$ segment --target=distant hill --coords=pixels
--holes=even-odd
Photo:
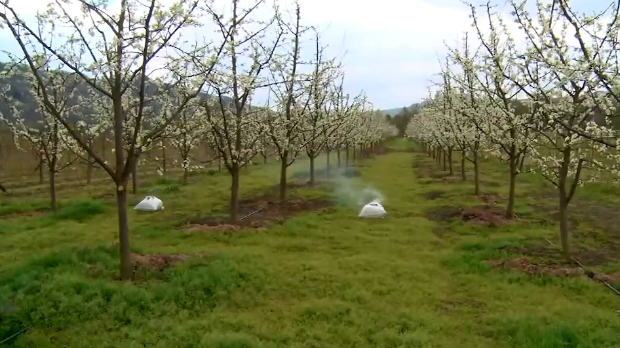
[[[406,106],[403,106],[403,107],[382,110],[380,111],[391,116],[395,116],[402,112],[405,107]],[[410,111],[416,112],[417,110],[421,108],[421,103],[414,103],[409,106],[407,106],[406,107]]]
[[[384,110],[382,110],[380,111],[391,116],[394,116],[398,114],[402,109],[402,107],[400,108],[396,108]]]
[[[5,84],[10,84],[11,88],[10,92],[12,97],[20,103],[21,112],[27,124],[34,126],[41,117],[38,110],[38,106],[35,97],[32,93],[25,71],[20,69],[24,73],[18,72],[7,79],[0,78],[0,83]],[[78,98],[80,96],[86,97],[90,87],[85,82],[81,82],[75,89]],[[160,93],[157,86],[147,80],[146,95],[151,96]],[[4,101],[0,99],[0,112],[5,115],[10,119],[12,113],[10,107]],[[73,115],[68,116],[70,123],[74,123],[81,119],[83,115],[89,111],[85,109],[79,110]],[[161,105],[153,105],[157,114],[161,109]],[[229,103],[233,100],[224,96],[224,102]],[[6,65],[0,61],[0,71],[4,69]],[[201,98],[210,98],[209,94],[203,94]],[[167,93],[174,93],[174,89],[167,89]],[[27,69],[25,66],[21,69]]]

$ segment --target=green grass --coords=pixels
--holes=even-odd
[[[519,178],[517,213],[523,221],[498,228],[474,226],[460,222],[442,223],[427,219],[427,210],[450,204],[469,205],[481,204],[479,199],[471,196],[471,183],[446,183],[417,177],[411,161],[428,164],[433,161],[418,153],[396,151],[364,161],[360,176],[345,181],[355,191],[369,186],[383,193],[388,216],[380,220],[360,220],[346,198],[334,209],[324,212],[303,214],[263,231],[189,233],[177,230],[177,226],[190,217],[226,212],[230,178],[225,173],[195,176],[191,185],[181,186],[175,181],[160,180],[148,188],[164,201],[165,211],[153,214],[130,213],[133,251],[143,253],[181,253],[191,256],[189,261],[130,283],[116,282],[117,261],[115,200],[87,200],[81,192],[65,197],[57,214],[15,215],[43,208],[45,201],[22,198],[5,198],[0,208],[0,340],[27,325],[33,329],[9,344],[16,347],[370,347],[608,348],[620,346],[620,318],[616,312],[620,299],[598,283],[582,278],[537,277],[491,268],[484,260],[505,255],[501,247],[526,245],[536,238],[555,238],[557,226],[551,221],[543,225],[533,221],[546,214],[530,204],[554,204],[553,198],[539,197],[543,183],[533,176]],[[247,198],[277,184],[278,168],[276,164],[248,168],[242,176],[242,197]],[[484,192],[506,193],[504,168],[493,161],[484,162],[484,181],[502,184],[482,187]],[[299,189],[294,194],[300,197],[343,197],[343,189]],[[434,200],[423,199],[425,192],[441,190],[446,194]],[[306,170],[306,162],[295,163],[290,174]],[[404,150],[410,145],[404,141],[392,145],[393,150]],[[608,189],[597,189],[595,196],[608,195]],[[442,238],[433,232],[437,228],[447,229]]]

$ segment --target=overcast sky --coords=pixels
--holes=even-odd
[[[374,0],[370,1],[352,0],[299,0],[302,5],[302,16],[305,24],[318,26],[322,31],[323,42],[329,46],[329,54],[341,56],[346,72],[345,88],[352,95],[363,89],[376,108],[385,109],[406,106],[419,101],[427,95],[427,89],[439,68],[438,60],[445,56],[444,41],[451,44],[467,30],[472,30],[469,26],[468,9],[458,0]],[[571,4],[575,9],[586,12],[603,8],[612,0],[572,0]],[[20,11],[31,12],[50,0],[11,0]],[[0,31],[0,45],[5,48],[15,45],[5,29]],[[502,0],[497,0],[500,9],[508,10]],[[293,0],[280,0],[281,3],[291,3]],[[487,0],[473,0],[483,4]]]
[[[468,8],[458,0],[375,0],[371,1],[339,0],[303,0],[308,21],[324,24],[332,23],[324,36],[333,47],[344,47],[348,52],[344,60],[347,73],[347,87],[351,90],[358,88],[364,89],[375,106],[382,109],[406,106],[419,101],[428,95],[427,89],[434,74],[439,71],[438,57],[444,57],[446,52],[444,41],[452,45],[458,37],[462,37],[464,32],[471,29]],[[574,9],[586,12],[603,8],[611,2],[608,0],[571,0]],[[507,12],[508,8],[502,0],[491,2],[498,4],[498,8]],[[484,4],[487,0],[472,0],[476,3]]]

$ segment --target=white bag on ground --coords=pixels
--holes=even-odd
[[[164,209],[162,201],[154,196],[147,196],[147,197],[137,204],[134,209],[140,211],[157,211],[162,210]]]
[[[362,209],[359,214],[359,217],[364,218],[381,218],[385,216],[387,214],[383,206],[379,203],[375,202],[371,202],[371,203],[366,204]]]

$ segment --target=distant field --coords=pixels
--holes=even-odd
[[[507,167],[489,159],[483,162],[482,195],[475,198],[471,182],[460,183],[458,166],[451,177],[425,155],[411,151],[412,143],[396,141],[387,154],[361,160],[328,181],[319,170],[320,184],[313,188],[306,186],[307,162],[295,163],[291,170],[291,199],[286,207],[273,202],[279,169],[276,163],[245,168],[240,182],[246,214],[261,206],[265,209],[249,218],[247,224],[208,224],[227,210],[229,176],[215,172],[193,176],[188,186],[169,179],[151,179],[138,195],[130,197],[131,207],[147,192],[156,192],[165,204],[165,211],[148,215],[130,212],[132,247],[137,265],[137,280],[130,284],[116,281],[118,263],[115,203],[104,184],[64,190],[59,213],[48,213],[45,196],[0,197],[0,341],[27,326],[30,330],[7,343],[13,347],[328,347],[541,348],[611,348],[620,346],[620,298],[602,284],[605,280],[619,287],[620,253],[617,186],[601,183],[581,188],[571,209],[575,256],[595,275],[593,280],[581,269],[560,259],[557,249],[544,240],[557,241],[555,191],[534,174],[519,175],[516,219],[507,222],[498,212],[505,206]],[[359,220],[356,196],[370,187],[383,195],[388,217],[377,220]]]

